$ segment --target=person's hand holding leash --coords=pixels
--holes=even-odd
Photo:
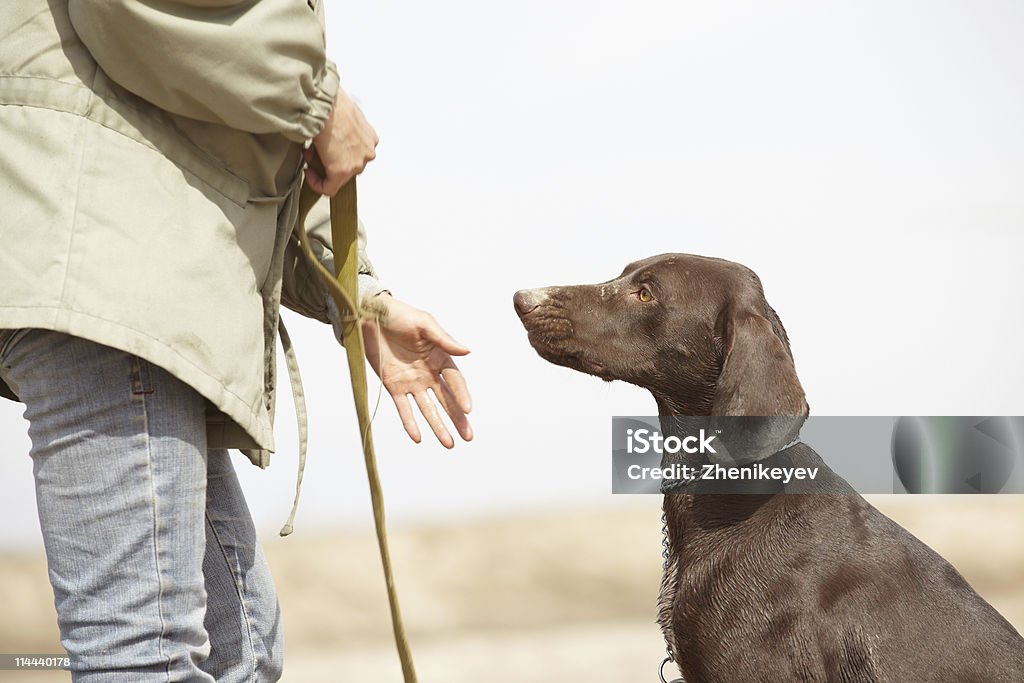
[[[343,89],[339,88],[331,111],[322,130],[313,140],[313,144],[303,152],[307,163],[306,178],[310,186],[319,194],[332,196],[353,177],[362,172],[368,162],[376,158],[375,149],[379,141],[376,133],[359,108]],[[313,158],[319,156],[325,170],[324,175],[313,169]]]
[[[439,401],[463,440],[470,441],[473,435],[467,416],[471,409],[471,399],[465,379],[451,357],[469,354],[469,349],[456,341],[427,313],[402,302],[385,293],[375,298],[386,311],[378,327],[377,321],[365,321],[362,326],[367,358],[393,399],[405,429],[414,442],[420,443],[421,435],[408,399],[410,394],[439,441],[447,448],[452,448],[455,443],[429,393],[428,388]]]

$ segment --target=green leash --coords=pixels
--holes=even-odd
[[[309,261],[320,274],[344,320],[342,341],[345,347],[369,485],[376,532],[387,590],[394,636],[405,683],[417,683],[411,652],[405,632],[395,587],[391,560],[387,540],[383,496],[378,473],[371,429],[366,368],[364,359],[365,351],[360,322],[367,316],[358,304],[358,269],[357,238],[358,224],[356,182],[354,176],[330,201],[333,252],[337,274],[333,276],[312,253],[305,230],[305,220],[311,208],[320,197],[307,183],[303,183],[299,203],[299,235],[300,243]]]

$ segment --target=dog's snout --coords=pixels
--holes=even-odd
[[[544,290],[531,289],[533,290],[521,290],[515,293],[513,298],[515,309],[520,316],[526,315],[538,307],[543,301],[545,297]]]

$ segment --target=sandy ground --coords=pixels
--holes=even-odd
[[[653,606],[658,586],[660,539],[658,500],[653,497],[629,508],[555,512],[445,526],[397,529],[391,537],[398,585],[421,680],[451,683],[475,681],[549,683],[569,681],[611,682],[655,680],[662,649],[660,635],[653,623]],[[278,583],[287,632],[286,682],[303,683],[358,681],[364,683],[399,681],[375,544],[369,531],[305,538],[301,532],[288,539],[268,539],[265,546]],[[1024,630],[1024,497],[875,497],[874,503],[949,559],[1019,630]],[[41,556],[0,556],[0,652],[58,652],[51,596]],[[0,681],[43,683],[68,680],[66,674],[0,672]]]

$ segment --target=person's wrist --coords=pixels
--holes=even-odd
[[[368,296],[364,297],[360,305],[364,315],[364,324],[368,323],[386,325],[389,321],[392,301],[394,300],[389,291],[383,289]]]

